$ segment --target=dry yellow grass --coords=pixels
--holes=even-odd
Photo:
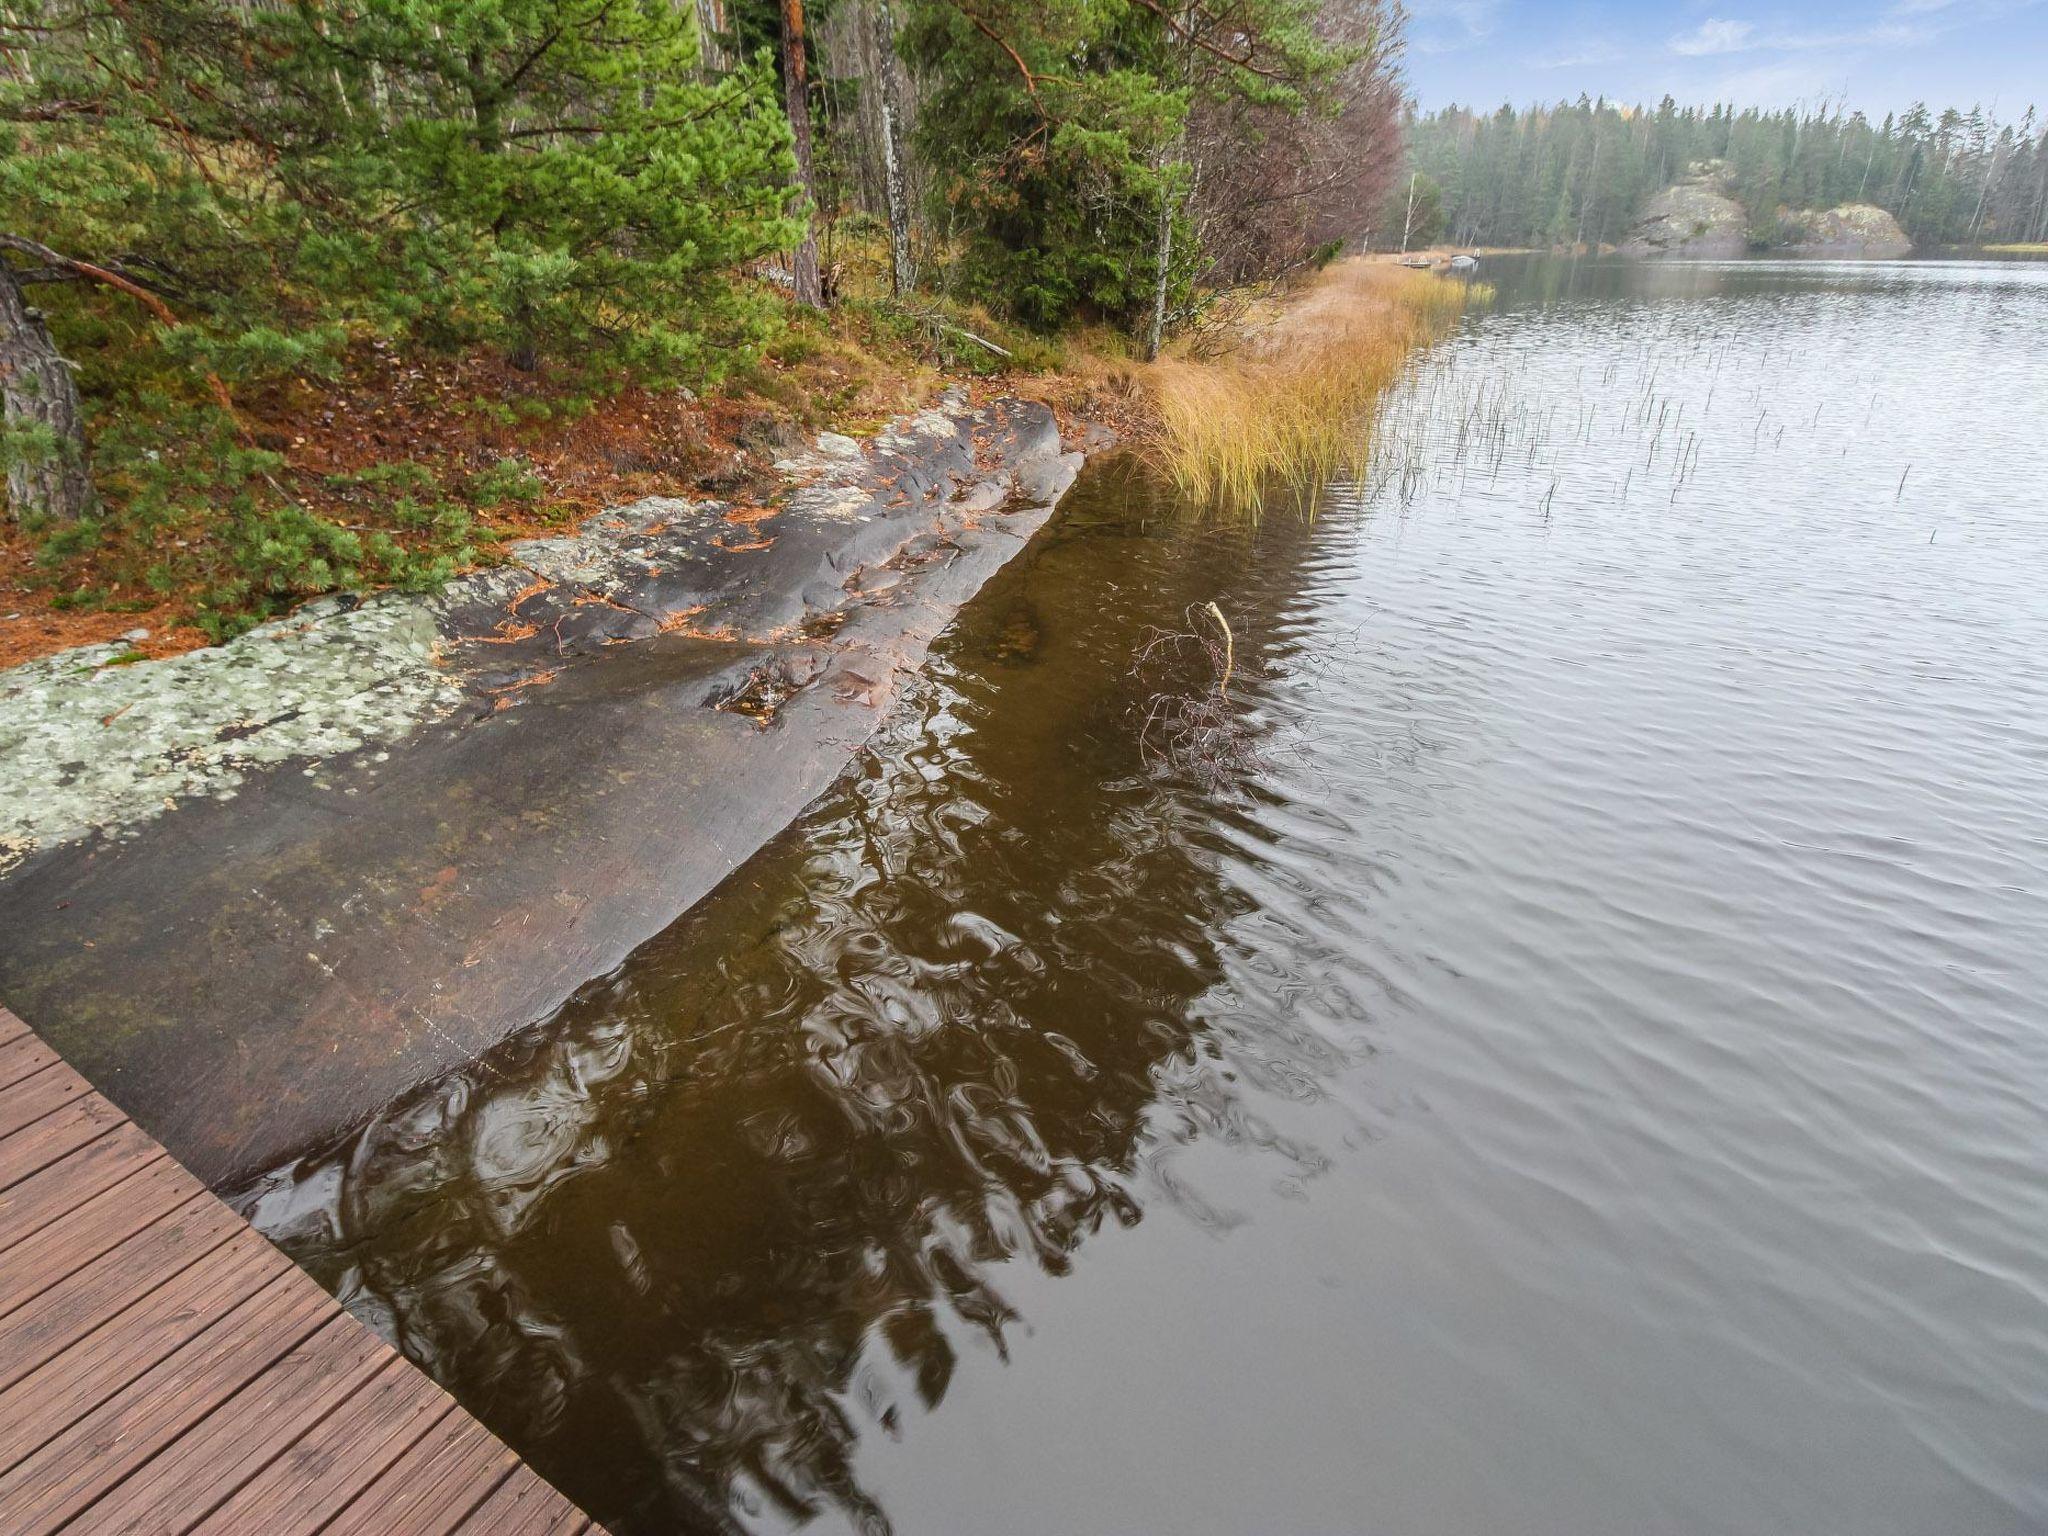
[[[1353,259],[1320,273],[1306,292],[1245,322],[1228,348],[1210,355],[1170,355],[1137,370],[1137,382],[1149,397],[1157,424],[1147,448],[1183,495],[1204,506],[1236,510],[1256,509],[1265,491],[1279,483],[1313,486],[1337,473],[1362,471],[1369,448],[1371,407],[1399,375],[1412,350],[1449,330],[1470,302],[1490,299],[1491,289],[1429,274]]]

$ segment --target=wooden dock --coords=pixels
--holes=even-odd
[[[0,1010],[0,1530],[11,1536],[42,1532],[358,1536],[581,1536],[595,1525],[434,1384],[225,1206],[2,1006]]]

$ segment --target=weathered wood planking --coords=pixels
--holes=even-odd
[[[0,1006],[0,1528],[10,1536],[63,1531],[79,1536],[287,1536],[318,1531],[396,1536],[589,1536],[594,1523],[209,1192]]]

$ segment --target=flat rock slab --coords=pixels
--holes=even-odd
[[[514,546],[514,563],[458,581],[440,596],[325,601],[214,652],[121,668],[88,650],[0,675],[0,782],[12,820],[0,825],[11,867],[0,879],[0,995],[137,1121],[216,1188],[272,1166],[541,1017],[675,919],[820,794],[877,726],[956,609],[1042,525],[1080,467],[1044,407],[1008,400],[973,412],[957,401],[899,424],[865,447],[830,435],[786,468],[795,489],[773,509],[654,499],[593,517],[576,536]]]

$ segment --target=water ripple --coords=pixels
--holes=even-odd
[[[2048,519],[2048,267],[1749,263],[1646,270],[1534,265],[1388,404],[1370,477],[1331,488],[1315,521],[1190,524],[1128,472],[1092,469],[1061,519],[953,631],[908,713],[823,802],[704,905],[541,1028],[246,1195],[259,1221],[614,1529],[953,1531],[1954,1535],[2048,1530],[2048,788]],[[1250,775],[1213,793],[1147,769],[1135,740],[1146,689],[1129,669],[1148,631],[1213,598],[1239,629],[1242,697],[1265,746]]]

